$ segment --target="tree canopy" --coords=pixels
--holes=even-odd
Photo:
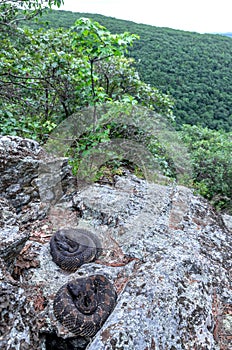
[[[128,111],[128,119],[131,114],[131,107],[143,106],[153,113],[148,116],[153,118],[156,112],[173,122],[173,106],[174,102],[169,93],[175,98],[176,126],[180,128],[183,123],[198,124],[197,126],[185,125],[175,139],[175,143],[184,142],[190,153],[193,167],[192,177],[187,179],[186,184],[194,187],[220,209],[231,210],[231,133],[207,128],[230,130],[232,125],[231,116],[231,83],[232,75],[231,63],[232,43],[231,39],[210,35],[203,35],[141,25],[97,15],[87,16],[99,20],[98,22],[79,14],[56,11],[47,12],[44,6],[60,5],[63,1],[12,1],[0,0],[0,37],[2,44],[0,51],[0,133],[33,138],[41,142],[45,141],[50,133],[62,122],[82,108],[101,106],[110,103],[108,114],[115,113],[120,117],[121,109]],[[173,155],[167,152],[166,145],[160,143],[156,136],[145,132],[139,126],[125,125],[119,122],[108,122],[88,130],[75,141],[74,154],[69,154],[74,170],[78,168],[84,154],[91,154],[91,150],[100,143],[110,142],[112,138],[124,139],[127,137],[146,147],[158,162],[166,175],[174,178],[176,173]],[[52,20],[50,25],[46,25],[46,19]],[[34,20],[41,15],[42,22]],[[117,166],[122,163],[116,161]]]
[[[69,28],[75,19],[83,16],[91,18],[105,26],[113,33],[121,33],[125,31],[129,31],[138,35],[140,39],[135,41],[134,45],[130,49],[127,55],[135,59],[134,65],[140,76],[143,81],[154,86],[164,93],[172,96],[175,102],[173,112],[176,117],[177,126],[187,123],[192,125],[196,124],[218,130],[223,129],[227,131],[231,130],[232,126],[232,62],[231,58],[232,54],[232,42],[231,37],[212,34],[201,34],[140,24],[95,14],[77,13],[65,11],[52,11],[48,18],[44,17],[49,22],[48,26]]]
[[[11,26],[16,26],[20,21],[29,20],[39,15],[41,15],[43,10],[47,7],[51,8],[53,4],[58,7],[65,2],[62,0],[26,0],[22,1],[16,0],[0,0],[0,25],[2,31],[6,27],[8,27],[8,31]]]
[[[0,117],[3,123],[4,133],[12,132],[37,138],[48,132],[62,120],[75,112],[78,108],[97,103],[103,103],[107,101],[127,100],[133,103],[140,103],[171,117],[172,102],[166,95],[159,92],[159,90],[141,81],[133,66],[133,61],[124,55],[135,40],[137,36],[128,32],[117,34],[111,34],[104,26],[87,18],[80,18],[68,29],[61,28],[55,29],[32,29],[28,27],[18,27],[14,21],[14,34],[10,33],[12,19],[8,20],[9,30],[5,33],[1,32],[1,38],[4,45],[0,52],[1,59],[0,68],[0,85],[1,89],[0,96]],[[33,12],[41,9],[41,2],[36,1],[35,10],[25,10],[25,16],[31,18]],[[21,11],[12,5],[16,12],[21,16]]]

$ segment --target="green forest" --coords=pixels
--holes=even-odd
[[[2,44],[0,50],[0,135],[16,135],[35,139],[43,145],[60,124],[85,107],[93,110],[94,124],[77,137],[67,155],[75,173],[78,169],[84,156],[90,155],[98,144],[105,144],[113,139],[131,139],[143,145],[160,165],[164,174],[175,181],[177,174],[174,154],[168,142],[164,143],[159,135],[150,133],[148,126],[156,123],[161,115],[166,125],[170,125],[170,130],[175,130],[175,142],[185,145],[189,153],[192,170],[190,174],[182,174],[181,183],[193,188],[210,201],[217,209],[232,213],[231,193],[232,163],[231,157],[232,149],[231,137],[232,115],[232,64],[231,60],[232,48],[232,41],[230,37],[220,35],[200,34],[144,25],[103,16],[43,9],[43,0],[25,1],[26,10],[18,9],[19,1],[12,2],[0,0],[0,38]],[[120,173],[121,167],[128,167],[143,177],[142,173],[137,164],[130,164],[129,160],[121,157],[107,162],[96,177],[97,181],[104,171]],[[127,126],[120,120],[120,115],[126,114],[127,120],[132,119],[132,111],[137,110],[140,120],[142,112],[138,107],[144,108],[144,118],[150,118],[146,128],[141,127],[146,123],[130,122]],[[106,110],[98,121],[96,110],[107,104]],[[61,5],[61,0],[48,0],[48,5]],[[116,117],[110,119],[109,115]]]
[[[86,17],[91,18],[104,26],[113,33],[119,33],[128,32],[139,35],[139,38],[130,49],[128,56],[135,58],[135,66],[139,73],[142,80],[156,87],[166,94],[170,94],[175,102],[173,111],[178,125],[185,123],[207,127],[218,130],[223,129],[227,131],[231,131],[232,125],[232,87],[231,83],[232,79],[232,42],[231,38],[225,36],[212,34],[202,34],[145,25],[95,14],[80,13],[76,13],[65,11],[54,11],[43,17],[43,20],[48,22],[47,27],[59,28],[58,27],[70,28],[78,17]]]

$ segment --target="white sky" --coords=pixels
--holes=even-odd
[[[188,31],[193,31],[202,33],[225,32],[232,32],[232,0],[147,0],[64,0],[65,5],[59,9],[76,12],[81,12],[96,13],[127,20],[130,20],[139,23],[149,24],[160,27],[166,27]]]

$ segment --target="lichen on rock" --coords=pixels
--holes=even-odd
[[[1,284],[0,346],[2,350],[25,349],[35,349],[42,350],[60,348],[59,341],[63,348],[97,350],[142,350],[157,349],[161,350],[198,349],[210,350],[229,349],[231,340],[231,317],[232,306],[231,277],[231,252],[232,240],[231,233],[220,214],[216,213],[206,200],[194,194],[192,190],[182,186],[171,185],[165,186],[155,183],[148,183],[127,172],[120,176],[115,176],[113,185],[93,184],[80,190],[75,187],[67,163],[62,169],[60,178],[64,180],[63,195],[58,202],[50,202],[48,207],[42,203],[38,186],[50,185],[50,172],[47,183],[42,183],[43,177],[38,175],[38,167],[43,163],[46,169],[46,162],[49,158],[38,144],[33,141],[10,137],[0,137],[1,196],[0,201],[1,266],[0,270]],[[73,279],[100,273],[105,276],[114,284],[118,294],[117,304],[109,317],[93,339],[78,339],[55,319],[52,305],[56,293],[60,287]],[[102,244],[102,255],[95,261],[82,266],[75,273],[68,273],[59,268],[52,260],[49,247],[49,240],[55,230],[65,227],[81,227],[97,234]]]

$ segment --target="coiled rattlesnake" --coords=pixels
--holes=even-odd
[[[94,335],[100,329],[107,318],[112,311],[116,303],[117,295],[113,285],[105,276],[97,274],[73,280],[62,286],[56,294],[53,305],[54,313],[57,319],[70,331],[76,335],[90,337]],[[65,270],[72,272],[76,271],[78,267],[87,262],[93,261],[102,251],[101,245],[99,239],[89,231],[81,229],[63,229],[56,232],[52,237],[50,241],[50,247],[52,256],[55,263]]]
[[[76,335],[90,337],[96,334],[110,314],[116,303],[117,295],[111,282],[103,275],[95,275],[77,279],[68,283],[60,288],[55,297],[53,306],[54,308],[54,313],[57,319],[70,331]]]
[[[61,229],[56,232],[52,237],[50,241],[50,246],[51,254],[55,263],[63,269],[72,272],[76,271],[78,267],[85,263],[89,262],[93,260],[99,256],[102,250],[100,240],[91,232],[87,230],[81,229]]]

